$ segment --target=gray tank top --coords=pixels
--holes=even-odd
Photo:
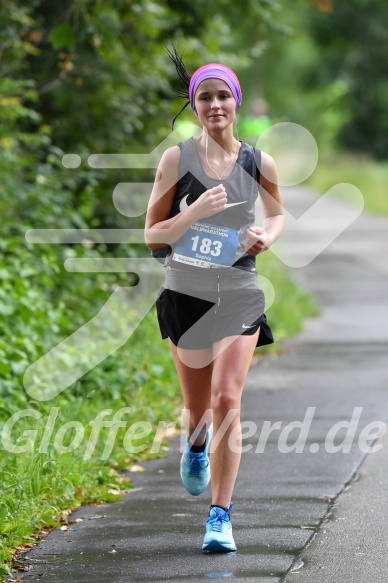
[[[256,258],[244,252],[247,227],[253,226],[255,219],[255,203],[257,199],[260,174],[261,152],[242,140],[237,160],[230,176],[220,180],[209,177],[204,171],[193,137],[178,143],[181,153],[178,170],[178,180],[176,192],[168,219],[175,216],[187,205],[191,205],[204,191],[223,183],[227,194],[227,204],[239,203],[209,217],[203,218],[200,222],[206,224],[206,228],[212,233],[217,233],[223,236],[215,237],[223,242],[230,234],[234,241],[234,245],[229,251],[229,266],[256,273]],[[204,267],[195,265],[201,262],[193,259],[191,265],[176,259],[182,258],[178,241],[171,246],[164,247],[151,251],[151,255],[161,262],[164,266],[203,272],[207,271]],[[206,243],[197,249],[206,251],[195,255],[206,263],[206,259],[217,260],[205,254],[210,250]],[[206,232],[201,232],[201,224],[197,231],[193,231],[194,236],[198,231],[200,237],[206,237]],[[215,264],[208,267],[218,267],[217,272],[221,271],[227,267]],[[215,241],[211,252],[217,254],[218,250]],[[198,237],[192,237],[194,246]]]

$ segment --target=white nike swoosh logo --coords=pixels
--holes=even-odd
[[[181,200],[179,204],[179,207],[180,211],[184,210],[188,205],[186,200],[190,193],[188,195],[184,196]]]
[[[253,327],[253,325],[245,326],[247,325],[243,324],[242,327],[247,329],[248,328]]]
[[[185,209],[188,205],[186,200],[189,195],[185,195],[181,200],[179,204],[179,207],[181,211]],[[226,205],[226,209],[227,208],[238,205],[248,202],[249,201],[241,201],[243,202],[229,203]]]
[[[249,201],[241,201],[243,202],[229,203],[227,204],[226,207],[227,208],[237,205],[239,205],[247,202]]]

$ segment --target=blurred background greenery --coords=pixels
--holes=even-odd
[[[94,169],[86,161],[92,153],[148,153],[170,134],[172,120],[183,105],[170,89],[178,84],[176,73],[163,45],[174,42],[190,72],[207,61],[221,61],[237,71],[243,90],[243,104],[239,114],[240,138],[250,140],[277,121],[291,121],[303,125],[314,135],[319,147],[319,165],[307,183],[323,191],[337,182],[351,182],[362,190],[367,209],[387,215],[388,71],[388,5],[385,0],[247,0],[243,4],[236,0],[136,0],[68,0],[59,3],[48,0],[2,0],[0,15],[0,200],[1,225],[0,254],[0,425],[21,408],[34,408],[45,414],[53,406],[60,406],[60,424],[75,418],[86,423],[105,407],[118,408],[136,403],[133,419],[175,420],[181,403],[173,365],[166,342],[161,342],[154,308],[128,342],[56,399],[46,403],[33,400],[23,390],[23,375],[27,367],[93,317],[102,308],[115,288],[133,284],[132,275],[124,273],[69,273],[63,266],[66,257],[150,257],[145,245],[90,242],[68,245],[34,245],[25,241],[25,232],[32,228],[143,228],[145,215],[130,218],[118,213],[112,202],[112,191],[119,182],[152,182],[156,169]],[[117,498],[123,485],[119,470],[147,455],[131,456],[117,445],[108,461],[99,459],[101,443],[90,460],[83,460],[81,451],[13,454],[0,450],[1,490],[0,517],[0,571],[11,572],[13,547],[32,541],[40,529],[61,524],[60,510],[88,501]],[[293,283],[291,274],[268,253],[262,257],[263,270],[279,292],[268,316],[278,340],[300,331],[304,317],[317,313],[310,297]],[[78,168],[64,168],[61,157],[70,153],[80,155],[82,162]],[[17,434],[21,444],[28,422],[19,421]],[[179,118],[194,122],[188,107]]]

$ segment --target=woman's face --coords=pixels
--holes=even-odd
[[[211,78],[203,80],[199,85],[195,95],[195,106],[199,121],[204,126],[209,130],[216,129],[222,129],[232,123],[235,117],[236,107],[236,102],[231,90],[227,83],[219,79]]]

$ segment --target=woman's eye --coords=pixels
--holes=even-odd
[[[225,99],[229,97],[228,95],[222,95],[219,97]],[[203,97],[202,100],[206,100],[210,98],[208,97]]]

